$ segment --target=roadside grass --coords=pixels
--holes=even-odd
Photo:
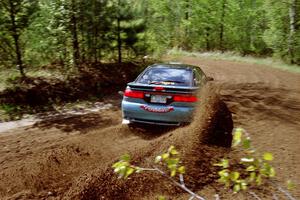
[[[10,104],[0,104],[0,122],[7,121],[16,120],[21,119],[25,112],[26,113],[34,113],[34,111],[28,106],[21,106]],[[17,80],[19,77],[20,79],[20,72],[16,69],[10,68],[0,67],[0,92],[6,89],[6,88],[13,87],[12,81]],[[34,68],[30,68],[26,74],[27,76],[32,77],[40,77],[51,78],[55,77],[60,79],[64,79],[65,78],[61,70],[57,69],[48,69]]]
[[[65,76],[60,69],[45,69],[37,68],[27,69],[26,75],[30,77],[40,77],[51,78],[56,77],[54,78],[64,79],[65,77]],[[13,81],[20,77],[20,72],[16,69],[10,68],[6,68],[0,67],[0,91],[4,90],[5,89],[10,86],[10,81]]]
[[[8,85],[7,82],[8,78],[14,79],[19,76],[18,75],[18,74],[17,70],[10,69],[6,69],[0,68],[0,91],[4,90],[7,86]]]
[[[17,120],[21,118],[23,114],[22,115],[22,110],[24,110],[25,109],[20,106],[18,106],[10,104],[0,104],[0,123],[2,122],[14,120]]]
[[[205,59],[222,60],[232,61],[239,62],[243,62],[255,64],[259,65],[263,65],[279,69],[286,71],[297,73],[300,73],[300,66],[298,65],[293,65],[284,63],[282,60],[274,58],[269,57],[265,58],[262,58],[250,56],[243,56],[240,54],[233,52],[225,52],[223,53],[215,51],[216,52],[189,52],[174,48],[167,52],[167,55],[172,56],[174,56],[174,59],[181,56],[187,56],[201,58]]]
[[[142,70],[157,61],[151,59],[135,60],[121,64],[115,63],[98,63],[89,65],[89,63],[83,64],[82,71],[66,66],[54,65],[48,65],[37,67],[30,67],[26,68],[27,79],[21,79],[19,71],[15,68],[9,68],[0,65],[0,122],[21,119],[29,115],[51,111],[63,112],[63,110],[79,110],[87,108],[93,110],[102,105],[106,97],[109,97],[108,104],[112,103],[118,90],[125,88],[126,84],[135,78]],[[116,74],[121,76],[115,76]]]

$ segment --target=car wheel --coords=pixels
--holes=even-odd
[[[136,124],[131,122],[131,124],[130,122],[127,126],[129,127],[127,128],[134,129],[138,126]]]

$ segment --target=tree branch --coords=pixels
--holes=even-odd
[[[253,196],[256,200],[263,200],[254,192],[251,191],[249,192],[248,193]]]
[[[143,171],[155,171],[159,172],[159,173],[170,181],[175,185],[179,187],[191,195],[191,196],[190,200],[191,199],[195,198],[199,200],[205,200],[204,198],[200,196],[193,192],[185,186],[183,178],[184,177],[180,174],[181,175],[180,178],[180,183],[179,183],[169,176],[163,171],[157,168],[137,168]]]
[[[289,200],[296,200],[289,192],[285,190],[273,181],[270,180],[269,182],[275,187],[279,190],[278,191],[282,192]]]

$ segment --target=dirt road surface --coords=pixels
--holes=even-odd
[[[154,130],[146,132],[142,130],[131,130],[121,124],[120,99],[109,102],[114,105],[111,109],[99,112],[57,120],[38,122],[33,125],[4,131],[0,135],[0,193],[1,199],[80,199],[80,196],[87,199],[107,199],[105,195],[101,196],[86,196],[91,193],[99,194],[99,190],[108,191],[112,190],[123,194],[110,199],[131,199],[125,192],[124,187],[117,188],[105,178],[111,178],[109,172],[111,164],[126,152],[130,153],[137,162],[144,164],[143,160],[148,160],[152,153],[160,153],[165,147],[161,141],[167,140],[183,146],[190,143],[188,136],[184,137],[180,136],[181,132],[187,134],[192,133],[194,129],[190,127],[180,128],[174,132],[167,130]],[[246,129],[250,134],[254,145],[259,152],[272,152],[275,158],[274,163],[277,173],[277,180],[284,188],[286,180],[292,180],[296,185],[295,190],[291,192],[296,198],[300,198],[300,78],[300,74],[283,71],[269,67],[237,62],[202,59],[191,57],[182,57],[176,59],[182,62],[201,66],[207,75],[213,77],[216,85],[220,88],[219,92],[233,114],[234,126]],[[213,199],[213,194],[220,193],[222,199],[232,199],[233,197],[217,189],[215,181],[208,179],[198,183],[189,180],[191,187],[208,199]],[[164,194],[162,183],[158,178],[155,185],[149,185],[142,190],[140,185],[135,185],[137,194],[133,195],[132,199],[155,199],[157,195]],[[174,193],[169,192],[171,199],[189,199],[179,190]],[[232,157],[233,152],[221,151],[223,156]],[[235,198],[246,199],[250,197],[245,194]],[[100,188],[89,189],[91,185],[99,186]],[[207,148],[201,155],[209,155]],[[145,190],[156,191],[145,193]],[[211,171],[199,170],[203,173]],[[266,194],[265,198],[272,198]],[[198,169],[189,169],[194,172]]]

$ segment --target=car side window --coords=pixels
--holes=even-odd
[[[207,81],[207,77],[203,71],[199,68],[196,68],[196,70],[199,74],[201,78],[201,84],[205,84]]]
[[[198,72],[197,70],[193,70],[193,78],[194,86],[200,86],[202,83],[202,78]]]

